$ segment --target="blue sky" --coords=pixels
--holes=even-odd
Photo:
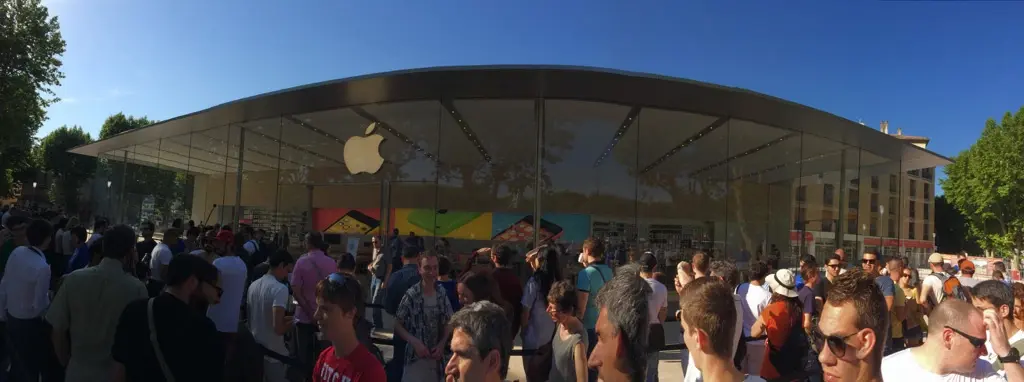
[[[58,17],[68,45],[63,67],[66,77],[57,92],[64,101],[52,106],[40,136],[61,125],[80,125],[96,137],[104,118],[116,112],[166,119],[243,97],[308,83],[382,71],[444,65],[501,64],[556,64],[593,66],[654,73],[746,88],[805,104],[877,127],[883,119],[906,134],[931,136],[930,150],[953,156],[975,140],[987,119],[1024,106],[1024,22],[1024,2],[871,2],[763,1],[522,1],[504,2],[464,1],[302,1],[226,0],[208,1],[52,0],[45,2]]]

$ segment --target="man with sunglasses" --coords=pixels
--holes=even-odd
[[[1006,336],[1004,323],[993,309],[981,311],[966,301],[950,299],[941,303],[934,309],[929,317],[929,331],[927,339],[923,345],[896,353],[885,358],[882,364],[882,375],[885,380],[893,381],[920,380],[993,381],[1024,381],[1024,368],[1020,364],[1020,355],[1018,350],[1011,347]],[[999,375],[989,362],[978,357],[986,355],[986,330],[997,358],[1002,361],[1006,374],[1005,378]]]
[[[316,308],[314,318],[325,340],[329,341],[332,345],[320,353],[313,370],[313,382],[338,382],[342,381],[361,382],[373,382],[386,380],[384,369],[382,364],[359,339],[355,327],[357,322],[362,322],[361,313],[365,306],[362,289],[359,283],[354,277],[341,273],[333,273],[316,284]]]
[[[885,314],[888,315],[893,311],[893,307],[896,301],[896,289],[895,284],[889,276],[879,274],[883,265],[877,251],[869,250],[863,254],[861,261],[863,271],[873,277],[884,298],[885,304],[887,309]],[[887,354],[891,346],[891,333],[887,329],[883,334],[884,339],[880,339],[884,344],[885,353]]]
[[[165,292],[155,298],[139,300],[128,304],[120,316],[111,349],[113,368],[110,380],[114,382],[131,381],[160,381],[169,380],[169,376],[178,381],[223,381],[225,357],[223,343],[213,322],[206,316],[206,312],[197,310],[194,306],[217,304],[222,293],[217,268],[203,258],[196,256],[174,256],[168,267]]]
[[[863,271],[851,271],[838,276],[834,280],[822,310],[818,324],[811,336],[812,342],[818,353],[818,359],[822,366],[824,379],[828,381],[881,381],[880,363],[882,358],[883,344],[888,324],[888,316],[884,298],[875,282],[875,277]]]

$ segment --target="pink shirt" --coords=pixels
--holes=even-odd
[[[317,283],[336,271],[336,262],[319,250],[314,249],[296,261],[290,281],[292,288],[302,295],[308,303],[313,305],[315,310],[316,298],[315,292]],[[301,305],[296,307],[295,317],[299,322],[306,323],[314,323],[313,316],[314,312],[306,312]]]

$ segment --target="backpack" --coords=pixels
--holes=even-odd
[[[944,273],[933,273],[934,276],[938,278],[942,283],[942,293],[940,293],[940,299],[935,303],[937,304],[942,302],[947,298],[951,298],[964,301],[970,301],[969,293],[966,287],[962,285],[957,277],[953,275]]]
[[[770,343],[770,341],[766,341],[767,350],[769,353],[769,362],[774,366],[776,370],[782,378],[803,372],[805,367],[806,361],[809,351],[810,342],[802,326],[802,314],[799,314],[794,317],[790,332],[785,341],[780,348],[776,349],[776,345]]]

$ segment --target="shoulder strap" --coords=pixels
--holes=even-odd
[[[587,267],[590,268],[592,268],[598,272],[602,279],[603,283],[607,283],[607,282],[606,278],[601,270],[597,267],[593,265],[591,265]]]
[[[174,382],[175,380],[164,358],[158,341],[153,310],[154,302],[155,298],[149,298],[147,305],[147,317],[149,329],[149,335],[154,352],[156,358],[167,382]]]

